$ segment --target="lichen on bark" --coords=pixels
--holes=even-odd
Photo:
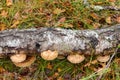
[[[0,33],[0,53],[3,54],[15,53],[15,51],[22,50],[24,50],[32,53],[32,51],[39,53],[48,50],[57,50],[59,53],[59,55],[66,55],[71,53],[72,52],[76,51],[81,54],[90,55],[94,53],[96,55],[104,53],[107,49],[107,52],[112,53],[111,49],[112,50],[114,51],[114,50],[120,42],[120,24],[116,25],[102,29],[90,30],[72,30],[68,29],[54,28],[41,28],[21,29],[23,30],[17,29],[13,29],[2,31]]]

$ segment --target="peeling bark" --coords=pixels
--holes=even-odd
[[[91,55],[108,54],[113,53],[116,48],[120,42],[120,24],[119,24],[117,25],[116,25],[102,29],[90,30],[72,30],[68,29],[52,28],[43,28],[35,29],[37,28],[25,29],[21,29],[23,30],[17,29],[13,29],[2,31],[0,33],[0,54],[4,54],[8,55],[9,54],[18,52],[21,50],[27,51],[29,53],[34,53],[32,52],[39,53],[48,50],[57,50],[59,53],[59,55],[63,55],[65,56],[69,54],[72,54],[72,52],[76,52],[79,54]]]

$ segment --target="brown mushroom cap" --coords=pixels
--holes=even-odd
[[[70,60],[70,62],[75,64],[80,63],[83,61],[84,61],[85,58],[84,55],[74,54],[76,55],[69,55],[67,58],[69,62]]]
[[[13,62],[16,66],[21,67],[27,67],[31,65],[33,63],[35,63],[33,62],[37,59],[36,58],[35,56],[28,56],[26,60],[22,62],[17,63]]]
[[[47,50],[49,51],[45,51],[41,53],[41,57],[45,60],[54,60],[56,57],[57,59],[58,53],[59,52],[55,51]]]
[[[19,62],[23,62],[26,58],[26,54],[22,53],[18,54],[15,54],[11,56],[10,57],[11,61],[14,62],[18,63]]]
[[[97,56],[97,60],[100,62],[106,62],[110,59],[110,55],[106,55],[104,56]]]

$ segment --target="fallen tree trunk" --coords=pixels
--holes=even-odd
[[[0,54],[4,54],[7,55],[13,53],[14,53],[17,51],[23,50],[28,52],[29,53],[34,53],[32,52],[39,53],[48,50],[55,50],[59,52],[59,55],[63,55],[65,56],[73,52],[76,52],[80,54],[90,55],[95,54],[93,55],[104,54],[108,54],[113,53],[116,48],[120,42],[120,24],[119,24],[117,25],[116,25],[102,29],[90,30],[72,30],[68,29],[52,28],[41,28],[35,29],[37,28],[27,29],[21,29],[23,30],[17,29],[13,29],[2,31],[0,33]]]

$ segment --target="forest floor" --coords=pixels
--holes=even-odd
[[[22,29],[25,28],[37,27],[35,28],[44,27],[57,27],[71,29],[81,29],[79,30],[88,29],[94,29],[98,28],[105,27],[108,25],[112,25],[120,23],[120,11],[106,9],[102,10],[100,10],[100,6],[108,6],[116,7],[120,9],[120,1],[118,0],[89,0],[86,2],[87,0],[0,0],[0,30],[2,30],[18,28]],[[79,64],[73,64],[67,61],[67,59],[61,59],[63,60],[56,59],[52,61],[46,61],[41,58],[41,57],[37,56],[37,60],[31,66],[22,68],[17,67],[11,62],[9,58],[4,58],[0,59],[0,80],[80,80],[97,80],[98,76],[103,73],[101,80],[120,80],[120,55],[117,54],[110,64],[110,67],[100,72],[96,72],[98,71],[102,69],[103,69],[106,64],[107,63],[100,63],[96,61],[98,60],[92,60],[93,56],[92,58],[86,60],[86,61]],[[95,8],[95,6],[99,6],[99,7]]]

